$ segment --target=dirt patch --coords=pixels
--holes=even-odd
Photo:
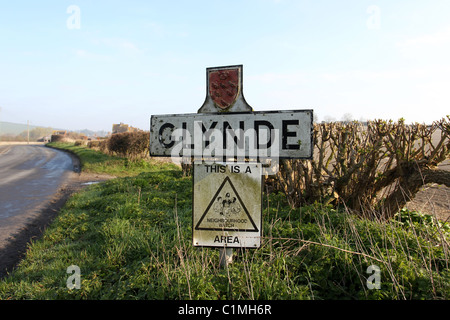
[[[68,179],[45,205],[36,213],[35,218],[8,239],[8,243],[4,246],[0,248],[0,278],[2,278],[14,269],[20,261],[24,257],[30,242],[38,240],[46,229],[57,215],[59,211],[64,205],[71,195],[87,186],[93,182],[101,182],[115,177],[113,176],[80,172],[80,161],[74,154],[68,153],[72,157],[73,171]]]
[[[406,206],[409,210],[414,210],[426,214],[434,215],[438,219],[442,221],[450,221],[450,188],[444,185],[432,184],[424,185],[421,190],[417,193],[412,201],[408,202]],[[447,160],[440,165],[439,164],[439,169],[450,171],[450,160]]]

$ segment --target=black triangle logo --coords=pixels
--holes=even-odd
[[[221,185],[215,194],[195,227],[195,230],[222,231],[258,232],[258,229],[241,198],[235,188],[229,177],[226,177]]]

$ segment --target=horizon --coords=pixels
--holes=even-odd
[[[394,3],[384,0],[347,0],[345,5],[328,0],[313,3],[306,0],[253,0],[221,2],[216,1],[164,2],[132,0],[124,4],[117,1],[62,1],[55,3],[47,0],[42,2],[4,3],[0,12],[0,33],[3,43],[0,53],[0,72],[5,76],[0,79],[0,122],[25,123],[36,126],[61,128],[71,130],[111,131],[112,124],[122,122],[143,130],[149,130],[151,115],[196,113],[206,97],[206,67],[243,64],[243,92],[248,103],[256,111],[313,109],[317,122],[350,118],[354,120],[398,120],[403,117],[406,123],[432,123],[450,114],[450,82],[448,75],[450,68],[450,24],[447,13],[450,9],[450,1],[434,0],[431,5],[418,0],[399,0]]]
[[[6,121],[0,121],[0,137],[4,135],[13,135],[22,133],[28,129],[26,129],[29,125],[30,130],[37,128],[43,129],[62,130],[68,130],[68,131],[77,133],[85,131],[90,131],[94,133],[104,132],[106,134],[111,133],[111,130],[107,131],[108,130],[92,130],[88,128],[69,130],[65,128],[58,127],[52,126],[42,126],[38,124],[32,124],[22,123],[18,123]],[[17,130],[12,131],[4,132],[5,131],[4,124],[11,125],[15,127],[23,127],[23,129],[21,128]],[[21,130],[20,133],[18,130]]]

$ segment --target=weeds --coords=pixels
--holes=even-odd
[[[219,267],[219,251],[213,248],[196,248],[191,245],[192,227],[191,177],[183,177],[181,169],[164,165],[149,164],[140,174],[116,179],[93,185],[72,197],[41,239],[29,245],[26,257],[12,274],[0,281],[0,299],[268,299],[450,299],[450,272],[448,267],[449,245],[448,224],[438,222],[425,215],[403,210],[391,221],[370,220],[350,214],[348,210],[318,203],[292,209],[283,194],[264,194],[263,235],[260,249],[234,249],[234,262],[224,269]],[[67,267],[72,265],[79,266],[81,273],[81,289],[67,289]],[[368,282],[374,274],[367,271],[372,265],[379,268],[380,289],[369,289]]]
[[[12,275],[0,283],[0,298],[117,299],[410,299],[449,299],[450,275],[448,269],[448,247],[442,247],[447,239],[432,238],[438,235],[432,227],[413,229],[396,221],[387,223],[365,220],[319,204],[293,210],[276,195],[264,199],[272,209],[264,211],[264,235],[261,248],[256,250],[235,250],[234,263],[224,270],[219,267],[218,250],[207,248],[194,248],[191,244],[191,205],[189,193],[185,192],[191,185],[190,178],[182,177],[181,171],[172,171],[172,180],[168,181],[166,172],[144,173],[132,178],[123,178],[92,186],[72,198],[51,227],[46,232],[43,239],[30,245],[26,258]],[[73,263],[81,268],[81,290],[70,290],[65,287],[66,268]],[[376,264],[381,270],[381,290],[367,289],[367,267]]]

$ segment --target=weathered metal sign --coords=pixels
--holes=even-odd
[[[303,159],[312,157],[313,143],[312,139],[313,125],[313,110],[294,110],[290,111],[278,111],[226,113],[164,115],[155,115],[151,117],[150,136],[150,156],[196,157],[200,158],[205,157],[227,158],[233,157],[239,160],[250,158],[298,158]]]
[[[200,162],[194,162],[193,179],[193,246],[232,247],[245,247],[256,248],[260,246],[261,228],[261,163],[208,163]]]
[[[264,173],[268,173],[267,167],[273,167],[270,172],[275,173],[278,167],[276,160],[281,158],[298,159],[311,159],[313,154],[313,110],[261,111],[256,113],[246,101],[243,94],[242,65],[206,68],[206,99],[196,114],[152,115],[150,122],[150,155],[168,157],[175,159],[184,158],[190,163],[193,158],[193,246],[202,246],[221,247],[221,261],[228,261],[232,256],[232,247],[249,248],[256,248],[260,246],[261,240],[262,206],[261,207],[263,161],[271,163],[265,166]]]

